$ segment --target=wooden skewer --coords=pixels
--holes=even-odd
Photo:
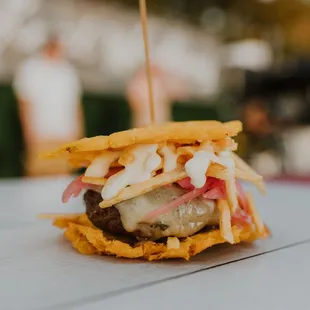
[[[140,13],[142,29],[145,53],[146,68],[148,84],[149,101],[150,111],[151,122],[155,124],[155,110],[153,94],[152,82],[151,71],[150,63],[149,50],[148,38],[147,19],[147,15],[146,0],[139,0],[140,6]]]

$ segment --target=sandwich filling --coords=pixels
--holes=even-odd
[[[77,197],[83,189],[87,190],[84,199],[88,217],[95,226],[101,229],[117,235],[130,235],[151,240],[156,240],[166,237],[175,237],[182,238],[191,236],[207,227],[220,226],[225,239],[232,243],[231,224],[248,225],[252,222],[249,205],[241,186],[236,180],[237,176],[260,184],[261,178],[232,153],[236,146],[231,138],[227,137],[216,141],[197,141],[191,144],[174,143],[140,144],[131,145],[123,149],[109,149],[101,151],[87,166],[85,173],[70,184],[63,194],[63,201],[67,202],[71,196]]]

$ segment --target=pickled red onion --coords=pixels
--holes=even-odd
[[[177,182],[179,186],[183,188],[183,189],[190,190],[194,190],[195,188],[191,183],[191,179],[192,178],[189,177],[185,178],[181,180],[180,180]]]
[[[161,215],[169,212],[181,205],[190,201],[206,192],[208,188],[208,182],[206,182],[206,183],[203,187],[198,189],[196,188],[193,190],[177,198],[164,206],[154,210],[149,213],[144,217],[144,221],[147,221],[152,219]]]
[[[225,199],[226,197],[226,192],[224,188],[224,190],[220,187],[215,187],[211,189],[203,194],[202,197],[205,199],[210,199],[214,200],[219,199]]]
[[[223,180],[217,179],[212,177],[208,177],[207,180],[207,184],[209,189],[213,188],[214,187],[221,186],[221,188],[223,188],[224,193],[225,191],[225,184]],[[187,177],[177,182],[179,186],[187,190],[193,191],[195,188],[191,183],[191,178],[189,177]]]
[[[67,203],[70,199],[72,197],[78,197],[83,189],[85,183],[82,182],[82,179],[84,175],[82,175],[78,177],[71,182],[64,191],[62,197],[62,201],[63,203]]]
[[[251,224],[252,222],[250,215],[245,211],[244,210],[239,208],[232,216],[231,219],[232,224],[234,225],[243,224]]]
[[[238,194],[238,200],[240,208],[232,215],[232,219],[231,220],[233,225],[244,224],[251,224],[252,222],[251,216],[249,214],[249,208],[247,198],[245,193],[241,185],[238,181],[236,181],[236,185]]]
[[[84,175],[83,173],[82,175],[73,180],[67,187],[64,191],[62,197],[62,201],[63,203],[67,203],[70,199],[72,197],[78,197],[84,188],[85,189],[89,189],[97,191],[101,189],[103,187],[96,185],[82,182],[82,177],[83,179]],[[120,170],[124,168],[111,168],[105,177],[106,178],[108,178],[113,175],[120,171]]]
[[[244,211],[248,214],[249,213],[249,209],[247,200],[246,195],[241,185],[237,180],[236,182],[236,186],[238,194],[238,200],[239,204]]]

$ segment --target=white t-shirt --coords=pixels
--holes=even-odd
[[[17,73],[13,84],[18,97],[30,104],[32,112],[31,121],[40,139],[64,140],[68,139],[75,138],[78,128],[77,118],[78,106],[80,102],[81,87],[77,73],[71,65],[64,60],[56,61],[49,60],[42,56],[37,56],[29,59],[21,65]]]

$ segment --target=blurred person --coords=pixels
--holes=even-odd
[[[20,118],[22,126],[25,143],[26,152],[25,157],[25,171],[27,176],[68,174],[70,169],[66,162],[61,160],[55,160],[51,162],[45,161],[38,159],[38,155],[43,152],[56,148],[64,143],[81,138],[83,135],[83,119],[82,110],[80,102],[81,88],[80,82],[77,74],[74,68],[64,59],[62,46],[56,37],[51,37],[44,46],[39,54],[29,58],[20,66],[16,74],[13,84],[18,101]]]
[[[179,77],[174,75],[153,64],[151,66],[151,71],[153,95],[153,99],[155,107],[155,120],[158,124],[172,120],[172,103],[176,100],[181,100],[187,97],[188,93],[186,83]],[[127,85],[127,99],[131,108],[133,117],[132,122],[132,127],[140,127],[151,124],[147,73],[145,66],[142,66],[134,75]]]
[[[259,137],[263,138],[271,134],[272,134],[273,130],[271,122],[266,108],[263,101],[260,99],[253,99],[248,102],[243,111],[244,117],[244,125],[247,131]]]

